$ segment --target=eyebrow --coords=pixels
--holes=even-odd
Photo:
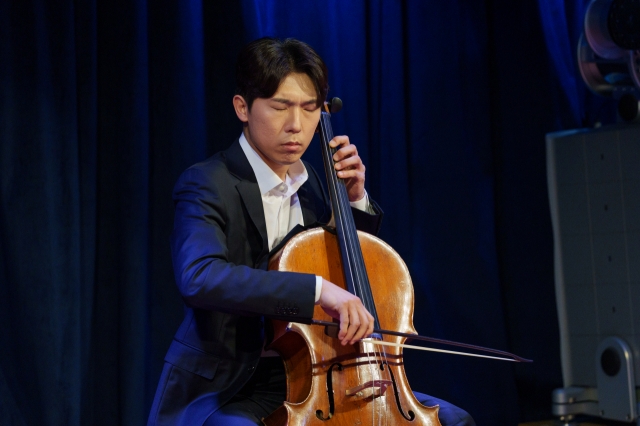
[[[271,100],[280,103],[290,105],[294,104],[293,103],[293,102],[287,99],[283,98],[271,98]],[[315,105],[318,103],[317,102],[316,98],[314,98],[309,100],[302,103],[301,105],[304,106],[311,105]]]

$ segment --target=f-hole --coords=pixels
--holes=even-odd
[[[321,409],[316,410],[316,414],[317,418],[323,421],[326,421],[332,418],[335,410],[335,404],[333,395],[332,378],[332,372],[334,367],[337,367],[338,371],[342,371],[342,366],[338,363],[333,363],[327,372],[327,391],[329,403],[329,413],[327,417],[324,417],[324,413]]]
[[[398,409],[405,419],[412,422],[415,418],[415,413],[411,410],[408,411],[408,417],[405,413],[403,409],[399,398],[399,394],[395,378],[391,368],[386,361],[385,361],[380,364],[380,368],[383,372],[386,364],[388,373],[389,372],[393,386],[395,399]]]

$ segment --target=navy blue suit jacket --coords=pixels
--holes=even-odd
[[[315,275],[275,271],[267,271],[269,256],[268,242],[261,196],[255,175],[237,140],[229,149],[189,168],[180,177],[174,188],[175,220],[171,241],[172,255],[176,281],[185,304],[185,317],[176,334],[165,357],[165,362],[147,425],[201,425],[209,415],[232,397],[250,378],[259,360],[264,342],[264,317],[303,322],[312,319],[315,296]],[[318,176],[309,164],[305,164],[310,178],[297,190],[306,229],[328,223],[331,216],[329,201]],[[358,229],[376,234],[383,214],[378,206],[371,201],[375,215],[352,209]],[[296,227],[289,236],[305,228]]]

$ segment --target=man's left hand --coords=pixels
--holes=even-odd
[[[350,202],[360,201],[365,196],[364,182],[365,184],[365,167],[361,159],[358,154],[356,146],[350,143],[348,136],[335,136],[330,142],[330,146],[333,148],[339,147],[333,157],[335,162],[334,166],[337,172],[338,177],[344,179]]]

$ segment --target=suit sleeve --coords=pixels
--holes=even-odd
[[[244,234],[238,235],[238,221],[242,221],[242,211],[236,208],[230,209],[224,202],[235,202],[237,194],[233,185],[219,185],[220,177],[211,175],[197,168],[191,168],[184,172],[174,188],[175,218],[171,241],[173,265],[177,284],[184,301],[190,306],[210,310],[216,310],[245,315],[262,315],[289,320],[304,321],[312,318],[315,294],[315,275],[257,269],[251,263],[250,231],[244,228]],[[230,241],[229,232],[234,237]]]
[[[377,235],[380,229],[383,215],[383,212],[376,202],[369,197],[369,207],[371,212],[362,211],[353,207],[351,209],[354,218],[354,222],[358,230],[369,233],[373,235]]]

